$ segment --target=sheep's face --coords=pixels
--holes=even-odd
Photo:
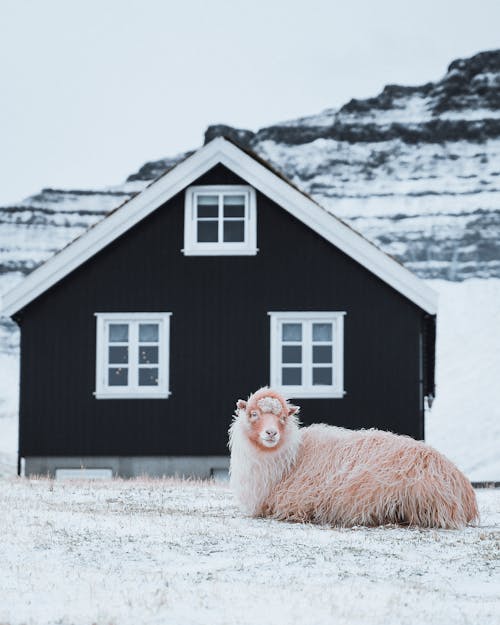
[[[255,398],[251,397],[249,401],[239,400],[237,403],[237,407],[245,422],[248,438],[258,448],[265,451],[270,451],[278,449],[286,437],[286,429],[288,418],[299,410],[297,407],[288,405],[284,399],[274,394],[262,395]]]

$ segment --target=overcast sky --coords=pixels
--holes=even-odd
[[[343,104],[351,98],[376,95],[386,83],[417,84],[441,78],[451,60],[500,46],[500,0],[300,0],[0,0],[0,204],[15,202],[45,186],[85,188],[119,183],[146,160],[156,159],[200,145],[206,125],[219,122],[252,129]]]

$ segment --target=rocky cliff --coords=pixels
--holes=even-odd
[[[352,100],[339,109],[274,125],[254,132],[222,126],[208,127],[206,141],[222,133],[254,150],[281,170],[293,181],[327,207],[422,277],[458,280],[473,276],[480,277],[500,276],[500,49],[454,61],[441,81],[414,87],[387,85],[378,96],[364,100]]]

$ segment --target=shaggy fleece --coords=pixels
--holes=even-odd
[[[454,464],[437,451],[424,443],[411,438],[377,430],[356,431],[320,424],[300,429],[295,415],[287,417],[281,431],[280,445],[274,450],[262,449],[249,436],[250,428],[257,426],[248,424],[248,412],[265,393],[272,398],[281,397],[275,391],[261,389],[257,397],[250,396],[247,410],[239,409],[230,430],[231,464],[231,486],[243,509],[252,516],[266,516],[281,520],[325,524],[347,527],[359,525],[372,526],[392,524],[453,529],[478,521],[478,510],[474,491],[469,481]],[[282,397],[284,415],[288,405]]]

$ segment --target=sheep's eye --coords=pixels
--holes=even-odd
[[[250,415],[250,419],[253,420],[259,419],[258,418],[258,412],[254,410],[255,411],[251,411]]]

